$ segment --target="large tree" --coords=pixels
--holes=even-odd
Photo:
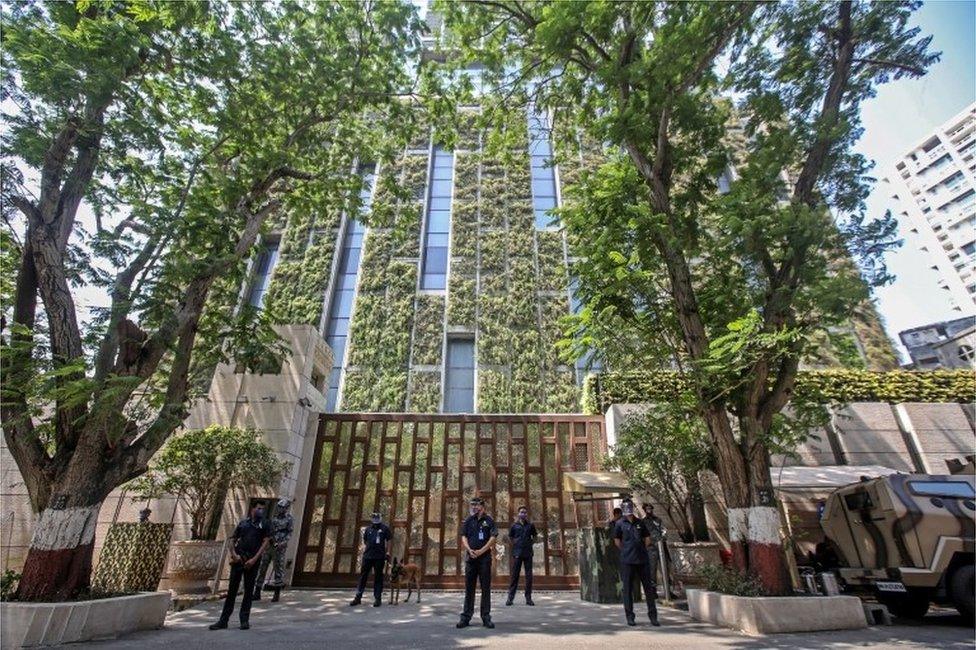
[[[226,355],[260,357],[269,341],[270,316],[212,300],[215,289],[235,298],[250,256],[270,220],[290,210],[339,210],[356,200],[359,178],[352,170],[359,151],[385,154],[375,136],[410,126],[410,110],[402,99],[418,78],[413,69],[421,27],[413,6],[396,2],[264,3],[100,1],[6,4],[2,8],[5,119],[9,127],[3,145],[4,261],[13,256],[19,265],[3,335],[3,432],[38,514],[18,593],[21,599],[71,599],[88,586],[96,519],[102,501],[114,488],[144,472],[151,457],[186,417],[194,358]],[[110,307],[87,315],[79,310],[79,293],[99,286],[110,296]],[[86,228],[83,206],[93,215]]]
[[[891,219],[867,220],[863,212],[870,164],[851,150],[860,133],[859,108],[879,84],[904,76],[920,76],[936,57],[908,21],[918,3],[845,1],[824,3],[558,2],[474,0],[444,6],[455,47],[463,60],[480,60],[494,72],[498,103],[520,98],[554,114],[590,139],[607,145],[607,162],[583,180],[561,213],[580,257],[578,295],[596,315],[612,306],[614,317],[639,323],[641,331],[670,330],[693,382],[698,411],[707,424],[729,517],[729,536],[736,566],[757,572],[770,593],[785,593],[789,587],[770,472],[770,448],[779,430],[808,341],[819,331],[850,317],[867,296],[867,287],[849,260],[857,257],[868,282],[887,278],[880,254],[893,243]],[[728,194],[717,192],[716,180],[729,168],[734,169]],[[653,313],[664,305],[668,313],[658,320]]]

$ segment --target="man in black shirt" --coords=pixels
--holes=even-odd
[[[533,606],[532,593],[533,545],[538,535],[536,528],[528,519],[528,511],[526,506],[520,506],[518,510],[518,520],[512,524],[508,535],[512,543],[512,552],[513,564],[506,606],[512,606],[518,585],[521,568],[525,567],[525,596],[527,605]]]
[[[476,582],[481,584],[480,612],[483,625],[488,628],[494,628],[490,613],[491,563],[492,551],[496,542],[498,533],[494,521],[485,514],[484,503],[481,498],[475,497],[470,501],[471,515],[463,522],[461,542],[465,555],[465,593],[464,608],[456,627],[460,629],[468,626],[473,615],[475,588]]]
[[[616,524],[622,517],[622,511],[620,507],[614,507],[610,518],[607,522],[607,530],[612,536],[614,532]]]
[[[390,558],[392,542],[392,532],[382,521],[380,512],[373,512],[371,518],[371,526],[365,528],[363,534],[363,547],[362,564],[357,593],[350,606],[360,605],[368,575],[371,569],[374,573],[373,593],[374,597],[373,607],[378,607],[382,605],[383,579],[385,564]]]
[[[654,627],[659,625],[656,608],[656,588],[653,583],[648,549],[651,543],[651,536],[644,523],[634,516],[634,506],[630,501],[624,501],[621,506],[623,518],[616,523],[614,531],[614,541],[620,552],[620,570],[622,583],[623,601],[627,623],[630,627],[636,625],[633,607],[632,583],[634,576],[639,577],[647,602],[649,619]]]
[[[240,521],[231,538],[232,544],[230,555],[231,567],[227,594],[219,620],[210,626],[210,630],[227,629],[229,619],[233,611],[235,600],[243,578],[244,592],[239,614],[241,630],[249,629],[249,617],[259,562],[269,543],[270,527],[264,519],[265,503],[259,501],[254,504],[249,517]]]

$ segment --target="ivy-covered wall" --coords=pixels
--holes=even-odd
[[[341,406],[344,411],[402,411],[406,408],[411,346],[411,334],[415,318],[422,197],[426,186],[428,159],[426,154],[405,154],[397,163],[380,170],[371,210],[388,216],[381,227],[369,228],[364,239],[360,264],[358,292],[351,316],[347,362]],[[399,197],[389,190],[386,177],[393,177],[411,198]]]
[[[903,403],[908,402],[948,402],[971,403],[976,392],[976,373],[970,370],[906,371],[883,372],[864,370],[801,370],[797,376],[794,397],[807,402],[831,403],[872,402]],[[603,413],[612,404],[645,403],[675,399],[690,388],[684,376],[674,371],[654,371],[637,373],[624,373],[612,372],[589,375],[584,382],[581,406],[585,414]]]

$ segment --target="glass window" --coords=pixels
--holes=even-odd
[[[453,338],[448,340],[446,377],[444,402],[445,406],[444,411],[450,413],[469,413],[474,412],[474,342],[470,339],[457,339]]]
[[[917,495],[934,496],[952,498],[976,498],[973,485],[965,481],[911,481],[909,484],[913,493]]]
[[[538,170],[541,172],[538,176],[533,172],[532,185],[533,196],[541,198],[546,197],[555,197],[555,187],[551,172],[551,170]],[[548,177],[545,176],[548,171]]]
[[[430,191],[425,222],[421,284],[421,289],[441,290],[446,288],[446,280],[448,249],[448,235],[450,224],[450,199],[453,182],[453,153],[436,146],[433,153],[433,166],[434,174],[430,184]]]
[[[451,197],[452,179],[449,175],[448,179],[432,180],[431,185],[431,197]]]
[[[365,227],[354,215],[349,215],[341,245],[341,255],[328,314],[326,330],[326,340],[333,352],[333,365],[330,372],[328,389],[326,393],[327,409],[333,412],[338,406],[338,388],[341,378],[350,320],[354,305],[356,284],[360,263]],[[363,187],[360,193],[361,203],[360,214],[366,213],[371,203],[376,178],[374,163],[367,162],[359,165],[359,172],[362,176]]]
[[[450,212],[446,210],[431,210],[428,222],[428,233],[444,234],[449,232],[450,216]]]
[[[248,303],[259,310],[263,305],[263,301],[268,287],[269,281],[278,257],[279,242],[275,240],[266,242],[255,263],[253,275],[248,297]]]

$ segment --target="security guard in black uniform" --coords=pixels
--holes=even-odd
[[[649,551],[651,543],[651,536],[644,522],[634,516],[634,505],[626,500],[621,505],[623,516],[616,524],[613,535],[615,543],[620,552],[620,572],[622,583],[623,601],[627,623],[630,627],[636,625],[633,607],[632,583],[634,576],[639,577],[647,601],[648,615],[652,626],[659,626],[656,608],[656,587],[654,582]]]
[[[527,506],[520,506],[518,510],[518,519],[510,528],[508,535],[512,543],[512,552],[513,564],[506,606],[512,606],[519,581],[519,575],[523,566],[525,570],[525,597],[527,605],[533,606],[532,595],[533,559],[533,545],[538,535],[535,525],[529,521]]]
[[[392,531],[383,523],[379,512],[373,512],[371,518],[371,526],[365,528],[363,532],[363,549],[362,564],[357,593],[350,606],[360,605],[365,588],[367,578],[370,570],[374,571],[374,578],[373,589],[374,601],[373,606],[378,607],[382,605],[383,581],[385,564],[390,558],[392,542]]]
[[[480,612],[483,625],[488,628],[495,628],[490,615],[491,563],[493,549],[497,540],[498,531],[492,518],[485,514],[484,502],[479,496],[470,500],[471,514],[463,523],[461,538],[461,543],[465,553],[465,593],[464,608],[456,627],[460,629],[469,626],[473,614],[476,582],[481,584]]]
[[[236,597],[243,581],[244,592],[239,613],[240,629],[245,630],[249,629],[249,618],[255,583],[258,572],[258,564],[262,555],[268,547],[270,535],[270,526],[264,519],[265,505],[262,500],[252,506],[250,516],[240,521],[231,537],[232,544],[230,552],[230,572],[228,590],[219,620],[215,623],[209,626],[210,630],[226,629],[233,610]]]

